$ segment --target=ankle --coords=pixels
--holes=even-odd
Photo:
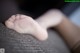
[[[36,20],[42,27],[46,29],[50,27],[53,27],[59,25],[62,21],[64,16],[62,12],[56,9],[55,10],[53,9],[51,10],[48,11],[48,12],[41,16],[37,19]]]

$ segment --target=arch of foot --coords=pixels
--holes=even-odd
[[[43,41],[41,40],[46,40],[48,37],[47,31],[45,30],[41,27],[40,26],[38,23],[29,16],[17,14],[18,15],[14,15],[12,16],[7,20],[6,20],[5,24],[7,27],[8,28],[14,30],[19,33],[30,34],[37,38],[37,39]]]

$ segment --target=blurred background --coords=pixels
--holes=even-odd
[[[74,23],[79,26],[80,24],[80,3],[78,2],[71,2],[73,3],[69,2],[64,2],[64,0],[0,0],[0,8],[1,6],[0,11],[0,21],[2,21],[2,22],[9,18],[11,15],[19,13],[29,15],[33,17],[34,19],[38,17],[48,10],[51,9],[56,9],[54,8],[59,9],[64,13],[64,14],[68,16],[69,19],[70,17],[70,20]]]

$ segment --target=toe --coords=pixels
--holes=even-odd
[[[19,14],[14,15],[17,17],[14,19],[19,20],[21,15]]]
[[[27,18],[26,17],[26,15],[21,15],[21,19]]]
[[[21,19],[28,18],[26,19],[31,19],[31,17],[30,16],[22,15],[21,14]]]
[[[15,15],[11,16],[8,20],[9,21],[14,22],[15,18]]]
[[[25,15],[21,15],[20,18],[23,19],[25,18]]]
[[[8,20],[6,22],[5,20],[5,24],[8,28],[12,29],[14,27],[14,23]]]

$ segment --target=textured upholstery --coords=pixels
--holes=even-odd
[[[55,31],[49,30],[48,29],[49,34],[49,38],[45,41],[41,42],[43,41],[39,41],[32,37],[32,36],[25,34],[20,34],[14,31],[7,28],[2,24],[0,22],[0,48],[4,48],[6,53],[70,53],[69,50],[64,42],[61,38],[62,37],[59,37],[57,33]]]

